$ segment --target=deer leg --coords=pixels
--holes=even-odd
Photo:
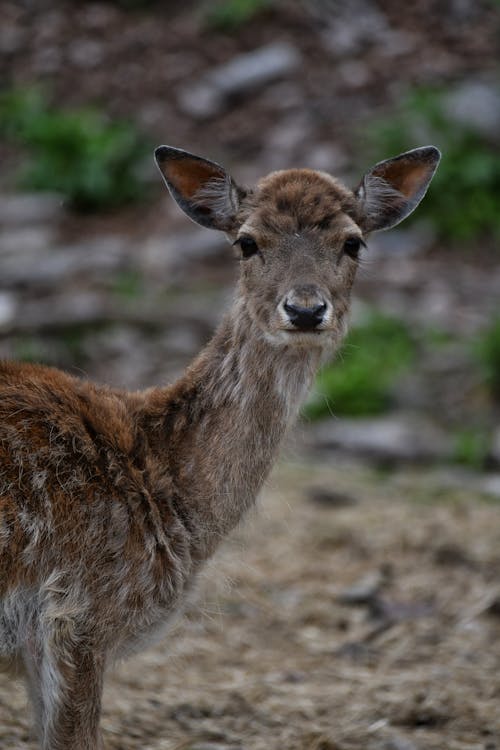
[[[33,713],[34,727],[40,742],[42,741],[43,703],[41,689],[41,661],[34,645],[33,640],[27,643],[22,655],[23,676],[24,676]]]
[[[61,642],[56,647],[53,640],[43,645],[43,653],[31,660],[29,655],[25,657],[29,693],[33,703],[37,728],[40,737],[42,750],[102,750],[102,741],[99,730],[104,662],[101,655],[74,645],[71,649],[67,643],[63,649]]]

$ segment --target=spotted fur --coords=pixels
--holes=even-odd
[[[219,166],[169,148],[159,158],[168,185],[183,209],[206,225],[225,229],[233,242],[243,233],[253,235],[260,251],[243,263],[234,303],[213,338],[176,384],[135,393],[99,386],[44,366],[0,362],[0,660],[25,674],[42,750],[97,750],[101,745],[98,725],[104,670],[119,656],[140,648],[161,635],[181,608],[204,563],[253,502],[272,465],[285,432],[296,415],[322,358],[340,342],[346,330],[349,299],[357,262],[342,251],[346,236],[363,236],[363,206],[355,194],[327,175],[303,169],[271,174],[250,191],[237,188]],[[286,317],[283,298],[311,306],[319,297],[325,301],[326,314],[314,331],[296,331]]]

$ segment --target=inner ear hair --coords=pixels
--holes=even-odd
[[[360,202],[363,214],[363,229],[367,232],[387,229],[399,223],[415,209],[424,196],[440,161],[440,151],[432,145],[415,149],[378,163],[366,174],[354,193]]]
[[[195,208],[208,210],[227,231],[233,227],[234,219],[239,207],[241,201],[246,192],[237,185],[227,173],[224,175],[212,177],[198,188],[192,197],[192,203]]]

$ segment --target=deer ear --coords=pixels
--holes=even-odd
[[[183,150],[167,146],[160,146],[155,151],[155,159],[170,192],[180,207],[190,219],[205,227],[229,232],[234,225],[240,200],[244,193],[220,165],[189,153]]]
[[[363,228],[367,232],[387,229],[396,225],[408,216],[418,205],[424,196],[441,158],[439,150],[433,146],[426,146],[409,151],[393,158],[377,163],[363,178],[355,193],[362,206],[364,218],[362,222]]]

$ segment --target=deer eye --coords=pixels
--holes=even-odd
[[[355,259],[358,257],[361,246],[365,244],[361,238],[352,236],[346,239],[344,243],[343,249],[344,253]]]
[[[241,249],[243,259],[246,259],[258,253],[259,249],[254,239],[248,236],[244,236],[239,238],[235,244],[239,244]]]

